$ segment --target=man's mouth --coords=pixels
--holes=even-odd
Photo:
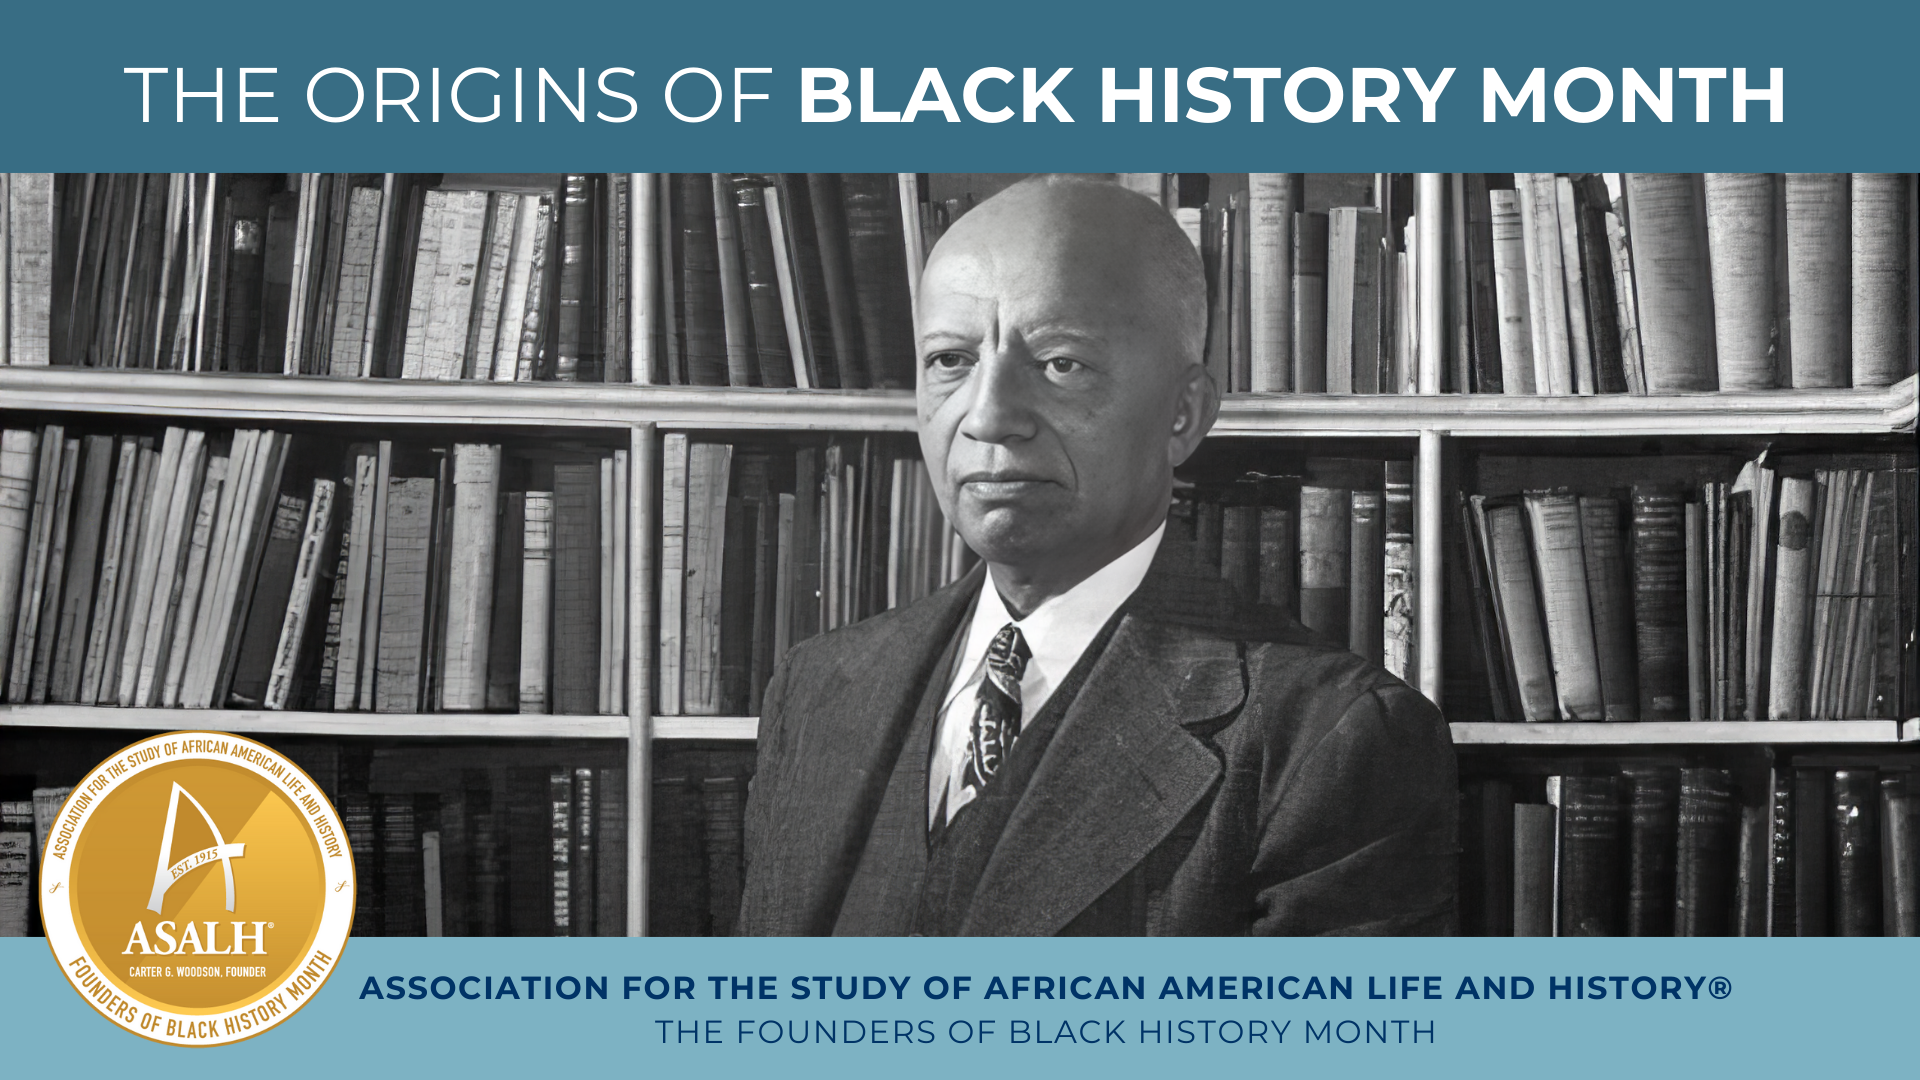
[[[1040,487],[1049,485],[1053,482],[1041,475],[1014,470],[978,471],[961,477],[960,486],[974,497],[991,500],[1016,498],[1027,494]]]

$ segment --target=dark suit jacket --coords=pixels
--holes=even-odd
[[[1168,539],[1040,759],[983,872],[961,934],[1437,934],[1454,932],[1456,768],[1447,726],[1427,699],[1376,666],[1313,636],[1278,609],[1246,604],[1184,546]],[[932,679],[945,677],[953,640],[985,575],[980,569],[916,603],[796,646],[775,672],[765,694],[756,774],[746,812],[746,879],[738,932],[773,935],[905,933],[925,864],[925,774],[931,734],[923,696]]]

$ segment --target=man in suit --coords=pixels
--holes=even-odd
[[[750,934],[1432,934],[1453,932],[1457,776],[1448,730],[1433,705],[1380,668],[1305,631],[1289,614],[1239,596],[1165,528],[1175,470],[1196,448],[1217,415],[1218,393],[1202,363],[1207,307],[1202,267],[1190,241],[1157,203],[1109,182],[1047,176],[1019,183],[957,221],[931,253],[918,293],[918,419],[921,445],[943,512],[983,562],[960,581],[918,602],[801,644],[786,657],[765,691],[758,764],[747,811],[747,876],[738,930]]]

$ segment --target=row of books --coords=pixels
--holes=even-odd
[[[1914,371],[1914,177],[1910,174],[1522,174],[1454,174],[1448,258],[1450,345],[1456,384],[1481,392],[1572,394],[1890,386]]]
[[[1742,465],[1735,477],[1682,486],[1655,482],[1592,493],[1560,488],[1460,498],[1474,617],[1495,719],[1532,721],[1817,720],[1907,717],[1914,706],[1915,471],[1891,456],[1763,455]]]
[[[1401,679],[1413,679],[1416,645],[1412,462],[1309,457],[1296,475],[1249,473],[1223,484],[1202,483],[1180,489],[1169,517],[1169,539],[1191,542],[1245,600],[1288,608],[1308,628],[1383,666]]]
[[[1488,936],[1920,936],[1920,792],[1910,769],[1781,767],[1742,778],[1723,768],[1626,765],[1613,770],[1535,779],[1470,779],[1461,792],[1462,932]]]
[[[213,431],[168,426],[162,435],[73,432],[52,424],[0,433],[0,663],[6,702],[203,708],[228,707],[417,713],[422,711],[625,712],[628,453],[579,447],[415,446],[387,441],[348,444],[269,430]]]
[[[44,341],[11,361],[136,369],[491,380],[629,381],[626,229],[628,174],[517,175],[315,174],[25,174],[13,184],[32,196],[33,236],[46,233],[51,253],[10,286],[21,296],[46,296],[20,332],[44,329]]]
[[[973,556],[946,523],[920,458],[885,439],[836,437],[823,446],[771,447],[694,440],[676,432],[663,438],[657,705],[663,715],[758,715],[761,694],[776,662],[799,641],[922,597],[966,572]]]

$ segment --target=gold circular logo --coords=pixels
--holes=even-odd
[[[251,1037],[282,1022],[308,1000],[334,970],[351,928],[355,890],[352,857],[337,813],[309,776],[265,746],[231,734],[178,731],[137,742],[102,762],[73,790],[50,831],[42,860],[41,905],[49,945],[71,985],[102,1015],[142,1037],[177,1045],[220,1045]]]

